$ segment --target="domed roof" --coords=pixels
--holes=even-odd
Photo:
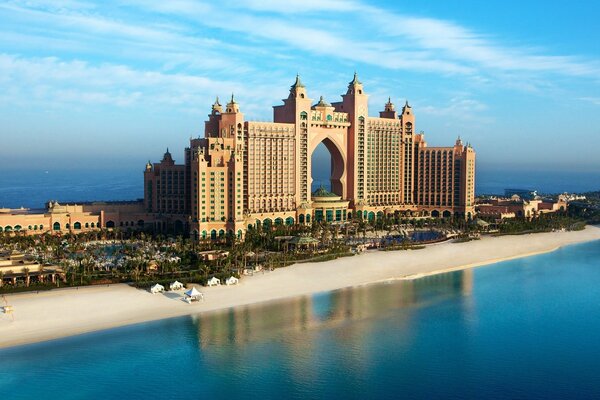
[[[314,107],[331,107],[331,104],[324,100],[323,96],[320,96],[320,100],[319,101]]]
[[[329,191],[322,186],[320,186],[317,190],[312,193],[312,197],[338,197],[340,196],[336,194]]]

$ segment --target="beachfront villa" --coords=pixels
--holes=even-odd
[[[228,236],[242,239],[248,229],[269,229],[275,225],[309,225],[316,222],[342,223],[355,220],[371,221],[395,214],[437,218],[473,218],[475,214],[474,192],[475,182],[475,150],[458,138],[452,147],[429,147],[422,132],[417,133],[414,111],[407,101],[399,111],[389,98],[377,117],[369,115],[369,95],[355,73],[340,101],[329,103],[321,96],[316,104],[309,98],[306,87],[297,76],[282,105],[273,106],[273,122],[247,121],[234,96],[223,107],[217,98],[205,123],[204,137],[191,139],[184,153],[184,162],[177,165],[168,149],[159,163],[147,162],[144,172],[144,201],[66,205],[50,202],[46,210],[0,209],[0,231],[33,234],[48,232],[82,232],[99,228],[129,230],[147,229],[157,232],[188,234],[198,240],[219,240]],[[322,188],[312,193],[313,170],[311,156],[322,142],[331,155],[330,192]]]

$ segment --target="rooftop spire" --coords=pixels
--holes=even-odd
[[[229,113],[236,113],[240,112],[239,106],[235,100],[234,95],[233,93],[232,93],[230,101],[226,106],[226,112]]]
[[[395,106],[394,105],[391,101],[391,97],[388,97],[388,101],[385,105],[385,111],[393,111],[395,110]]]
[[[164,152],[163,160],[161,161],[166,162],[173,163],[173,161],[171,153],[170,154],[169,149],[168,146],[165,153]]]
[[[214,104],[215,106],[219,106],[222,104],[220,104],[218,95],[217,94],[216,99]]]
[[[358,80],[358,76],[356,70],[354,73],[353,80],[350,82],[348,83],[351,85],[358,85],[363,84]]]
[[[293,89],[301,87],[305,87],[300,78],[299,74],[297,74],[296,77],[296,79],[294,83],[291,87]]]

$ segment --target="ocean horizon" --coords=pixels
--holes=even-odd
[[[595,340],[600,332],[600,318],[598,314],[600,241],[567,246],[550,253],[497,263],[485,267],[436,275],[414,280],[375,284],[203,314],[161,320],[0,350],[0,391],[3,399],[58,398],[180,398],[186,396],[216,398],[405,398],[409,399],[458,398],[515,399],[590,398],[600,397],[600,348]]]
[[[143,173],[140,169],[100,170],[54,170],[11,170],[0,175],[0,207],[15,208],[43,208],[48,200],[56,200],[63,203],[98,201],[130,201],[143,198]],[[600,171],[533,171],[484,169],[477,172],[476,183],[476,195],[489,194],[503,195],[506,188],[519,188],[536,190],[540,193],[551,194],[566,192],[583,192],[600,190]],[[330,189],[328,174],[318,173],[313,178],[313,191],[321,185]]]

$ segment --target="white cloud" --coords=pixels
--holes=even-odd
[[[511,48],[496,44],[491,40],[466,28],[450,22],[431,18],[418,18],[391,14],[372,8],[369,12],[377,22],[376,26],[383,32],[389,35],[410,40],[413,45],[420,48],[441,51],[443,57],[476,64],[486,69],[497,70],[550,72],[560,74],[580,76],[597,76],[600,72],[600,64],[596,61],[589,61],[581,60],[571,56],[557,56],[536,54],[536,50],[525,47],[519,47]]]
[[[272,94],[273,87],[248,87],[234,81],[216,80],[201,76],[134,69],[125,65],[104,64],[94,65],[79,60],[65,61],[55,57],[39,58],[25,58],[0,53],[0,82],[4,90],[0,95],[0,103],[26,106],[36,102],[54,107],[79,105],[80,104],[124,107],[144,105],[145,107],[174,106],[180,109],[192,109],[205,108],[207,112],[215,95],[236,92],[239,97],[256,99],[259,104],[266,102],[265,96],[254,92]]]
[[[233,5],[252,10],[266,12],[283,13],[287,14],[296,13],[307,13],[327,11],[334,12],[340,12],[355,11],[360,8],[360,4],[350,0],[289,0],[285,1],[275,0],[237,0],[234,2],[229,2]]]

